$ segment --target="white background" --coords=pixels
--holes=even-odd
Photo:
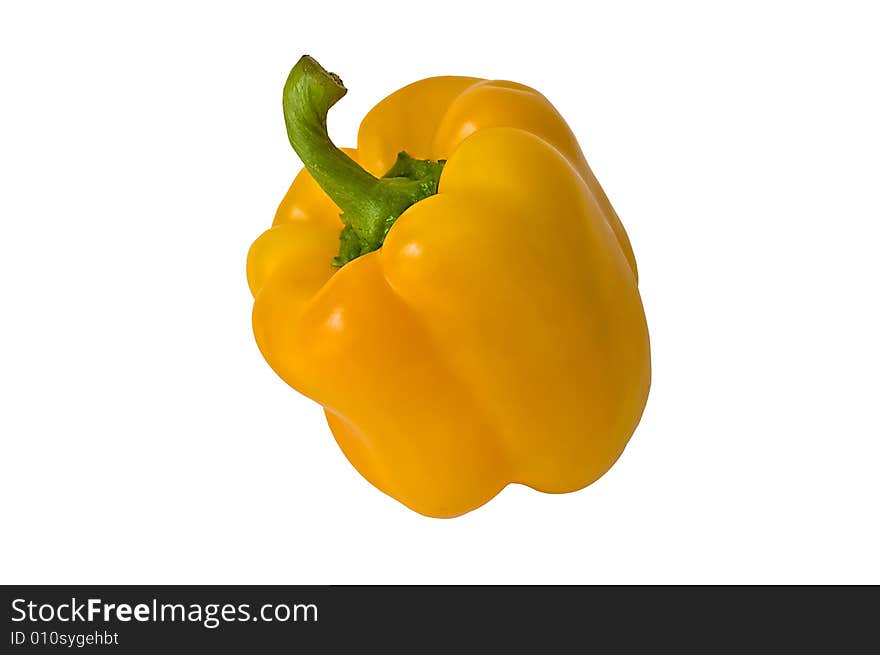
[[[7,583],[771,583],[880,582],[878,375],[878,239],[880,235],[879,24],[868,3],[712,3],[454,3],[434,3],[191,3],[4,3],[0,16],[0,273],[3,315],[0,325],[0,581]],[[566,117],[632,237],[653,346],[654,386],[641,424],[620,461],[603,479],[581,492],[558,497],[512,486],[483,508],[455,520],[433,520],[416,515],[367,484],[343,458],[317,407],[274,376],[253,343],[244,262],[249,244],[265,229],[299,164],[286,139],[279,101],[288,70],[305,51],[342,76],[351,92],[330,115],[330,132],[338,143],[353,145],[359,119],[377,100],[410,81],[442,73],[513,79],[541,89]]]

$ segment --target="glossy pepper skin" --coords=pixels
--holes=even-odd
[[[305,169],[298,174],[278,210],[272,227],[253,244],[247,262],[248,281],[254,297],[253,328],[261,353],[285,383],[323,405],[330,428],[347,458],[373,485],[417,512],[434,517],[454,517],[484,504],[511,482],[553,494],[584,488],[605,473],[619,457],[641,417],[650,386],[649,338],[629,239],[564,120],[543,95],[521,84],[462,77],[437,77],[406,86],[380,102],[363,120],[351,158],[378,178],[392,168],[401,150],[416,158],[445,161],[437,193],[410,205],[391,226],[382,246],[337,268],[330,264],[340,245],[340,210]]]

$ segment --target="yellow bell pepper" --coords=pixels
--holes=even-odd
[[[637,283],[636,265],[627,235],[563,118],[540,92],[516,83],[463,77],[436,77],[416,82],[383,99],[362,121],[356,150],[338,150],[327,136],[326,113],[346,92],[339,78],[304,56],[292,70],[284,89],[284,111],[290,142],[305,164],[279,207],[273,226],[252,245],[247,262],[248,281],[254,297],[253,328],[260,351],[284,382],[323,405],[329,425],[345,456],[370,483],[420,514],[450,518],[481,506],[512,482],[553,494],[581,489],[603,475],[619,457],[640,419],[650,387],[649,338]]]

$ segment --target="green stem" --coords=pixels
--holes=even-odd
[[[376,178],[334,145],[328,135],[326,122],[328,111],[347,91],[338,75],[325,71],[312,57],[305,55],[293,67],[284,88],[283,107],[288,136],[291,144],[316,182],[341,209],[344,226],[341,234],[339,255],[333,260],[333,265],[341,266],[355,258],[379,248],[393,223],[409,206],[436,193],[444,161],[416,160],[401,152],[393,168],[382,178]]]

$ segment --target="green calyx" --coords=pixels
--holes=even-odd
[[[340,249],[332,264],[339,267],[360,256],[378,249],[395,221],[408,207],[436,193],[444,161],[417,160],[403,152],[399,153],[396,163],[382,178],[374,177],[332,143],[328,135],[326,122],[328,110],[348,92],[338,76],[325,70],[309,55],[302,57],[292,69],[284,88],[283,107],[287,132],[291,145],[317,183],[342,210],[341,218],[344,224],[340,237]]]

